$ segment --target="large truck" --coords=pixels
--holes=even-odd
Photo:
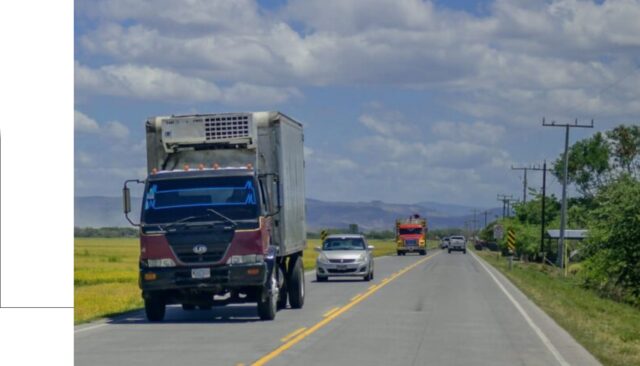
[[[127,180],[123,188],[124,213],[129,222],[140,227],[139,287],[142,291],[148,321],[162,321],[168,304],[181,304],[184,310],[203,309],[234,303],[256,303],[258,316],[265,321],[275,319],[277,309],[285,307],[303,308],[305,289],[302,255],[306,244],[304,176],[303,125],[280,112],[255,112],[150,117],[146,122],[147,176],[145,180]],[[139,224],[130,219],[131,197],[129,185],[135,183],[145,184]]]
[[[423,256],[427,254],[426,240],[427,228],[427,220],[416,214],[408,218],[401,218],[396,220],[396,234],[397,256],[404,255],[408,252],[416,252]]]

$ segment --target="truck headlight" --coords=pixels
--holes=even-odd
[[[246,255],[234,255],[230,257],[227,261],[227,264],[249,264],[260,263],[264,262],[264,256],[259,254],[250,254]]]
[[[162,258],[160,259],[147,259],[147,266],[150,267],[175,267],[176,265],[175,261],[173,259],[169,258]]]

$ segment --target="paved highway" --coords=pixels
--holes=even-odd
[[[427,256],[384,257],[376,259],[375,281],[344,280],[316,283],[314,275],[307,274],[307,298],[303,310],[281,310],[273,322],[258,321],[254,305],[237,305],[205,311],[184,312],[180,307],[169,307],[165,323],[147,323],[140,311],[113,320],[76,327],[75,340],[75,365],[195,365],[403,365],[600,365],[595,359],[499,273],[472,254],[433,251]]]

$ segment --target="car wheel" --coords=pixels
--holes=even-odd
[[[452,253],[451,252],[451,249],[448,249],[448,254]]]
[[[164,300],[158,297],[153,296],[145,299],[144,301],[145,309],[145,313],[148,320],[154,322],[159,322],[163,320],[165,316],[166,306]]]
[[[322,276],[318,275],[316,275],[316,281],[319,282],[323,282],[327,281],[327,277]]]
[[[296,256],[295,261],[292,266],[290,265],[292,270],[288,279],[287,285],[288,289],[289,297],[289,302],[292,308],[297,309],[302,308],[304,304],[305,294],[305,288],[304,271],[301,256]]]

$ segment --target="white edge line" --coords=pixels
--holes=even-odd
[[[502,284],[485,265],[480,258],[478,258],[476,254],[470,251],[472,255],[490,276],[507,297],[521,314],[529,325],[539,337],[543,343],[553,355],[560,365],[565,366],[571,366],[564,358],[538,326],[537,326],[518,302],[506,289]]]

